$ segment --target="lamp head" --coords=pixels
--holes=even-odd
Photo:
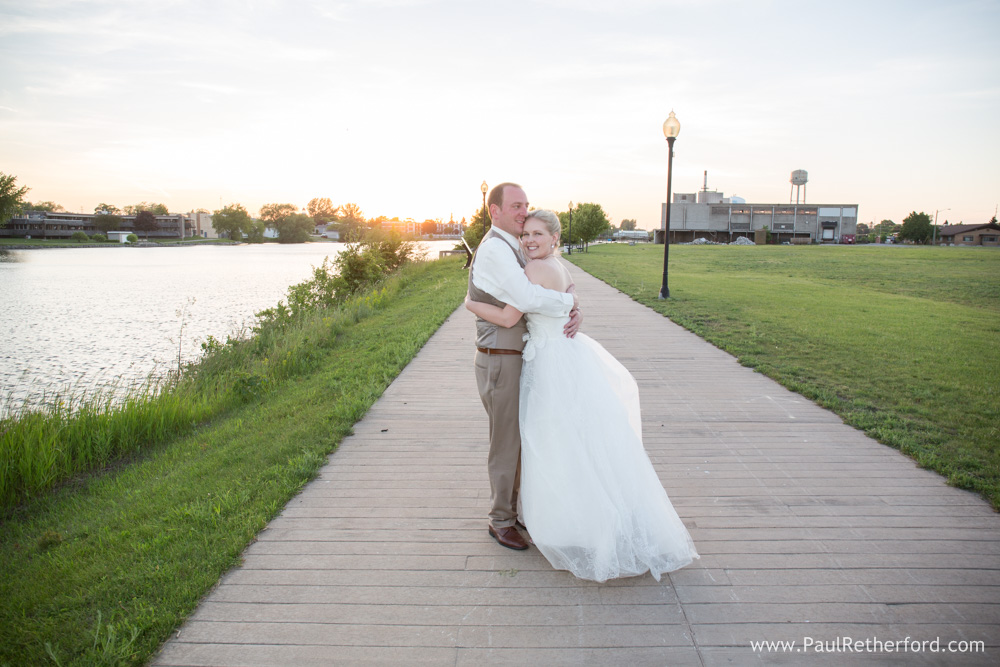
[[[488,190],[488,186],[485,179],[481,185],[481,190],[483,194],[486,194]]]
[[[668,139],[676,138],[679,134],[680,130],[680,124],[675,115],[674,111],[672,109],[668,118],[663,125],[663,130],[664,136]]]

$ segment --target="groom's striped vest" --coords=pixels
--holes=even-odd
[[[476,342],[477,347],[496,349],[524,350],[525,342],[522,336],[528,331],[523,316],[511,328],[504,328],[486,321],[476,316],[477,337]],[[507,305],[474,285],[473,278],[476,264],[474,256],[469,272],[468,291],[470,300],[491,304],[502,308]],[[519,265],[523,268],[525,263],[521,256],[498,234],[491,228],[483,238],[479,247],[489,238],[498,238],[513,253]]]

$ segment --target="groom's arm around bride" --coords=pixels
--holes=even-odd
[[[520,470],[520,439],[518,410],[523,336],[527,331],[523,318],[507,329],[476,318],[476,373],[478,389],[489,418],[490,444],[488,467],[491,489],[491,508],[489,514],[489,533],[500,545],[517,550],[528,549],[528,544],[516,529]],[[501,183],[490,192],[488,201],[492,227],[483,238],[474,256],[469,275],[469,299],[502,307],[509,303],[522,312],[533,312],[559,317],[572,313],[566,335],[575,335],[580,323],[576,295],[543,288],[530,282],[523,271],[525,261],[518,242],[528,210],[528,200],[522,188],[514,183]]]

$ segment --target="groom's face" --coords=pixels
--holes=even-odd
[[[503,202],[498,214],[493,220],[493,224],[516,237],[521,235],[525,218],[528,212],[528,203],[526,195],[520,187],[508,186],[504,188]]]

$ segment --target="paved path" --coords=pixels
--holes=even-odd
[[[586,313],[585,330],[629,367],[641,386],[645,445],[702,558],[658,583],[648,576],[595,584],[552,569],[536,550],[513,552],[500,547],[487,536],[486,421],[474,383],[471,316],[462,309],[453,314],[347,438],[324,469],[246,551],[244,565],[228,574],[156,659],[155,665],[496,664],[528,665],[993,664],[1000,662],[1000,517],[976,495],[946,486],[940,477],[842,423],[839,418],[737,363],[733,358],[574,267]],[[913,644],[891,646],[899,652],[845,653],[844,637],[869,643],[901,640],[986,642],[986,654],[915,653]],[[823,641],[832,654],[754,651],[749,643],[760,640]]]

